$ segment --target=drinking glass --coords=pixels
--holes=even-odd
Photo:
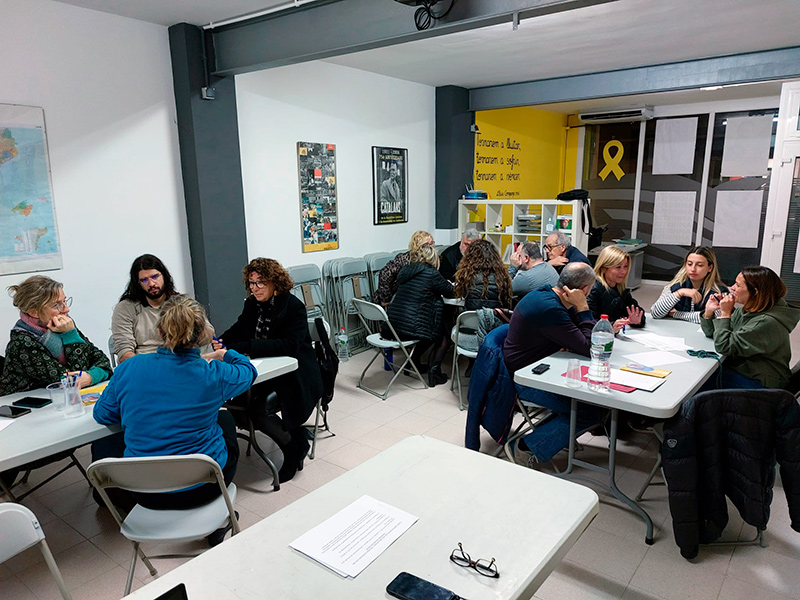
[[[567,381],[567,386],[571,388],[579,388],[581,385],[581,372],[580,361],[577,359],[569,359],[566,375]]]

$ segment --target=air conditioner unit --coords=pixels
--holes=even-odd
[[[607,123],[642,121],[648,120],[653,118],[653,109],[649,106],[608,109],[601,109],[582,111],[578,115],[581,122],[586,124]]]

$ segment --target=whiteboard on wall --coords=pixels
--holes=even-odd
[[[763,191],[759,190],[735,191],[722,190],[717,192],[714,222],[713,246],[720,247],[758,248],[760,223],[763,199]]]
[[[660,191],[655,193],[653,217],[653,230],[651,244],[692,245],[692,232],[694,221],[696,192],[690,191]]]

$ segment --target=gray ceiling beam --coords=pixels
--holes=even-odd
[[[452,10],[445,19],[437,22],[428,30],[417,31],[414,24],[414,8],[389,0],[320,0],[298,7],[242,22],[211,29],[215,56],[213,75],[224,76],[315,60],[493,25],[548,14],[608,3],[617,0],[456,0]],[[434,7],[435,13],[442,13],[451,3],[444,0]]]
[[[690,89],[702,87],[795,78],[800,76],[800,46],[780,49],[674,63],[534,81],[470,89],[470,110],[474,111],[601,98]]]

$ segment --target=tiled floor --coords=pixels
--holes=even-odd
[[[658,599],[800,599],[800,535],[791,529],[783,489],[776,489],[768,535],[769,547],[704,548],[694,562],[682,559],[673,541],[665,488],[657,485],[647,490],[644,503],[657,525],[655,545],[644,544],[644,525],[638,517],[601,492],[600,513],[554,573],[544,583],[534,597],[540,600],[581,599],[614,599],[635,600]],[[466,412],[459,412],[457,398],[446,385],[424,390],[398,385],[385,403],[354,387],[369,354],[361,353],[342,367],[328,418],[337,436],[319,441],[316,460],[307,460],[305,469],[274,493],[266,466],[256,457],[242,457],[236,478],[239,493],[236,504],[244,528],[255,523],[409,435],[424,434],[463,446]],[[122,537],[106,510],[96,507],[87,484],[73,468],[24,501],[40,518],[50,545],[75,600],[112,599],[121,597],[130,555],[130,544]],[[0,600],[55,600],[59,596],[37,549],[29,550],[0,565]],[[658,451],[655,440],[637,433],[633,438],[620,442],[618,480],[621,488],[632,496],[639,489]],[[603,458],[605,438],[582,437],[583,455]],[[734,510],[724,538],[750,534]],[[634,294],[643,306],[649,307],[660,289],[646,285]],[[155,562],[161,574],[184,562],[176,559]],[[141,563],[137,567],[136,588],[151,580]],[[494,453],[496,446],[484,432],[482,451]],[[376,386],[385,379],[385,373],[374,370]],[[47,468],[32,474],[32,483],[42,478]],[[88,448],[79,452],[82,462],[89,463]],[[536,532],[531,531],[531,541],[535,544]]]

